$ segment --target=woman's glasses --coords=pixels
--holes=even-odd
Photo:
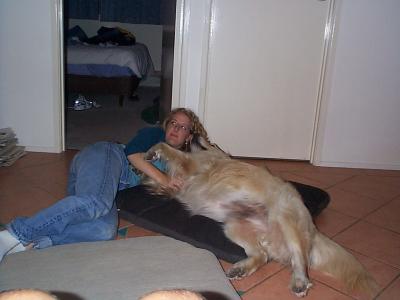
[[[178,131],[182,130],[185,134],[186,133],[190,132],[191,128],[190,130],[189,126],[180,124],[175,120],[171,120],[168,124],[167,126],[171,128],[173,128],[177,130]]]

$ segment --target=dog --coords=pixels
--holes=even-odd
[[[235,263],[227,272],[228,279],[240,279],[253,273],[264,264],[271,260],[290,266],[292,270],[290,288],[299,297],[305,296],[312,285],[308,276],[308,267],[318,270],[342,281],[349,290],[365,291],[372,295],[379,288],[374,280],[351,254],[317,230],[308,211],[294,186],[280,178],[272,175],[266,168],[259,167],[233,159],[221,149],[210,144],[201,138],[197,138],[198,143],[192,143],[190,153],[177,150],[165,143],[160,143],[152,147],[145,155],[146,160],[162,159],[166,162],[169,176],[180,176],[185,181],[180,191],[164,188],[148,177],[142,181],[152,193],[165,195],[178,200],[193,214],[203,215],[221,223],[225,234],[230,240],[244,248],[247,258]]]

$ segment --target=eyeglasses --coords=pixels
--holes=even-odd
[[[191,129],[186,125],[179,124],[176,120],[171,120],[168,124],[167,126],[170,127],[172,127],[178,131],[182,130],[185,133],[187,133],[191,131]]]

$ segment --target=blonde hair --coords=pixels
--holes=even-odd
[[[185,108],[175,108],[168,114],[163,122],[162,126],[165,131],[166,129],[168,124],[173,118],[177,113],[182,113],[188,117],[191,123],[191,129],[190,131],[193,136],[200,136],[204,139],[209,143],[210,143],[209,137],[207,132],[197,116],[192,110]],[[186,146],[179,150],[188,151],[187,147]]]
[[[163,290],[152,292],[143,296],[138,299],[142,300],[206,300],[202,295],[196,292],[183,289],[175,289],[171,290]]]
[[[17,289],[13,290],[9,290],[0,292],[0,299],[3,300],[55,300],[59,299],[55,296],[45,291],[34,289]]]

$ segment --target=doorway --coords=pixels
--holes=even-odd
[[[64,65],[65,91],[64,124],[65,148],[79,150],[89,144],[105,140],[126,143],[132,138],[138,129],[148,126],[157,126],[165,114],[171,110],[172,87],[172,69],[165,66],[173,66],[176,5],[177,0],[165,1],[158,0],[148,1],[129,1],[101,0],[93,1],[64,0]],[[138,85],[129,78],[126,83],[108,78],[104,81],[92,81],[93,71],[98,63],[90,57],[82,74],[73,74],[84,58],[74,58],[71,62],[70,55],[76,50],[71,46],[92,48],[101,47],[107,51],[112,47],[121,48],[137,47],[143,53],[147,52],[152,66],[140,76],[136,76],[138,80]],[[130,37],[134,40],[133,44],[115,41],[117,37]],[[133,9],[138,10],[139,7],[141,12],[140,16],[132,12],[131,16],[127,9]],[[113,8],[112,14],[103,16],[105,11],[110,12],[110,4]],[[143,66],[138,65],[139,71],[144,71]],[[106,66],[109,70],[116,66]],[[124,7],[115,7],[119,5]]]

